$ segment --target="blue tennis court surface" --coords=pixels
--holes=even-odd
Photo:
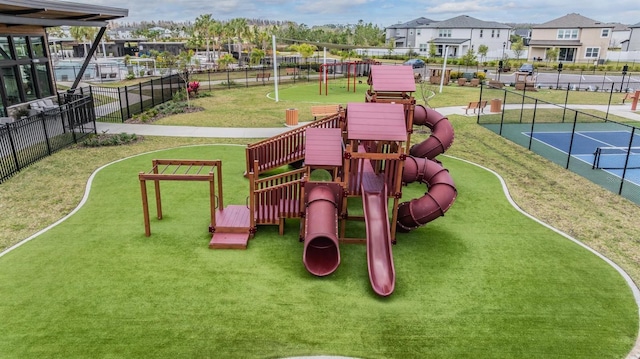
[[[619,147],[623,154],[604,154],[609,152],[603,150],[603,155],[597,161],[604,167],[614,167],[611,169],[595,169],[596,170],[603,170],[617,177],[622,178],[624,170],[618,167],[623,167],[627,162],[627,169],[624,175],[625,179],[640,186],[640,168],[632,168],[635,167],[640,167],[640,135],[633,135],[628,131],[576,131],[572,136],[571,132],[559,131],[561,132],[533,132],[533,139],[543,143],[557,150],[567,154],[571,154],[572,157],[593,165],[598,148],[609,147]],[[626,152],[630,145],[633,148],[630,155],[627,160]],[[530,132],[522,132],[526,136],[531,136]]]

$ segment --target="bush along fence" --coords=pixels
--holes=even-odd
[[[49,155],[72,144],[80,142],[88,136],[95,133],[95,115],[93,101],[90,96],[82,96],[70,94],[60,94],[59,99],[59,106],[38,113],[0,126],[0,184],[22,169]]]
[[[618,194],[640,205],[640,129],[635,121],[622,118],[613,120],[610,111],[611,105],[620,105],[625,93],[616,92],[614,88],[619,89],[620,84],[612,83],[607,91],[591,94],[608,100],[605,111],[571,109],[572,97],[577,96],[584,96],[585,92],[565,90],[565,103],[561,104],[546,102],[528,95],[525,86],[525,91],[514,91],[510,88],[502,88],[481,86],[480,100],[490,102],[490,110],[477,115],[477,123],[493,132],[542,156],[562,167],[570,170],[613,192]],[[571,89],[571,83],[566,88]]]

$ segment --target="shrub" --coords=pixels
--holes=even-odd
[[[82,142],[82,146],[89,147],[114,146],[124,145],[138,141],[138,137],[134,134],[121,133],[119,134],[109,134],[103,133],[98,135],[94,134]]]

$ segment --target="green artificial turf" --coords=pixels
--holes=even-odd
[[[138,172],[150,170],[152,158],[222,159],[226,204],[243,204],[248,193],[248,182],[244,177],[243,146],[197,146],[162,151],[131,158],[108,166],[95,176],[88,201],[80,210],[58,226],[0,258],[0,358],[140,358],[269,358],[320,354],[375,358],[623,358],[635,342],[639,314],[631,292],[619,274],[594,254],[516,211],[506,200],[497,177],[483,169],[452,158],[442,158],[457,184],[459,198],[446,215],[410,234],[398,234],[398,243],[393,249],[397,280],[395,293],[385,299],[377,296],[370,290],[364,245],[341,245],[342,265],[328,278],[314,278],[302,265],[302,244],[298,242],[298,220],[287,220],[285,236],[278,236],[276,227],[261,227],[247,250],[208,250],[208,186],[201,182],[161,182],[164,220],[151,219],[152,237],[144,237]],[[403,191],[403,201],[423,195],[426,186],[414,183]]]

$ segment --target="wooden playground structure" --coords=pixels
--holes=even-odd
[[[324,84],[324,91],[325,95],[328,95],[330,77],[328,76],[329,72],[335,73],[339,67],[341,70],[346,67],[347,88],[347,92],[351,91],[356,92],[356,85],[358,76],[368,72],[372,65],[379,65],[379,62],[368,60],[370,61],[355,61],[335,63],[325,64],[320,65],[319,72],[322,76],[319,76],[319,94],[322,95],[323,91],[323,82]],[[354,86],[351,86],[352,82]]]
[[[158,220],[162,218],[159,184],[161,180],[209,181],[211,207],[210,248],[245,248],[260,225],[278,225],[280,234],[284,234],[284,224],[286,219],[300,219],[299,241],[304,242],[303,262],[308,271],[317,276],[325,276],[335,271],[340,262],[339,243],[366,243],[371,285],[376,294],[387,296],[394,291],[395,275],[391,247],[397,242],[396,232],[412,230],[443,215],[454,202],[457,193],[451,175],[434,158],[445,151],[453,142],[453,129],[447,119],[435,111],[416,105],[414,97],[415,85],[412,68],[403,66],[372,66],[367,83],[369,87],[363,103],[350,103],[334,114],[268,139],[247,146],[245,176],[249,181],[248,205],[224,206],[222,198],[221,165],[218,161],[155,160],[151,171],[139,174],[145,220],[145,235],[150,235],[146,181],[155,181]],[[401,203],[403,185],[414,181],[423,182],[429,191],[424,196]],[[411,140],[414,124],[428,126],[432,135],[425,141],[412,145]],[[351,222],[365,222],[365,233],[354,234],[354,230],[348,230]],[[290,164],[300,168],[269,176],[270,171]],[[316,170],[326,171],[331,179],[319,181],[312,179]],[[349,211],[361,203],[362,211]],[[195,166],[201,166],[194,174],[191,169]]]

